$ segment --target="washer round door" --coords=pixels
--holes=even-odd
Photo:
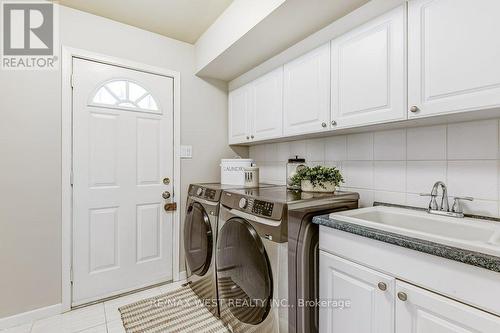
[[[241,218],[235,217],[228,220],[219,231],[217,243],[217,253],[216,260],[219,297],[222,303],[221,305],[230,311],[232,315],[242,322],[253,325],[261,323],[268,315],[271,307],[273,292],[273,282],[270,262],[261,239],[251,224]]]
[[[184,243],[185,255],[188,267],[191,273],[201,276],[205,275],[209,268],[212,259],[213,251],[213,232],[208,215],[206,212],[204,207],[198,202],[193,202],[188,206],[185,219],[184,230]]]

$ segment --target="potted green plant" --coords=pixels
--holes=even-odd
[[[339,170],[334,167],[317,166],[313,167],[304,167],[298,170],[291,180],[294,185],[300,186],[302,191],[309,192],[334,192],[336,187],[345,181],[344,180]]]

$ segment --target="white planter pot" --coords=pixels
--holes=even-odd
[[[301,190],[305,192],[335,192],[335,187],[336,189],[335,183],[331,182],[325,182],[322,184],[326,187],[323,187],[318,185],[314,186],[312,184],[309,180],[302,180],[301,183]]]

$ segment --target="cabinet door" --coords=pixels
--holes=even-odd
[[[261,140],[281,137],[283,133],[283,66],[258,79],[251,83],[251,115],[252,120],[251,133],[252,140]]]
[[[436,114],[492,108],[500,105],[500,40],[497,35],[500,30],[500,21],[497,16],[500,11],[500,0],[414,0],[408,2],[408,67],[409,71],[408,104],[418,108],[409,114],[410,119]]]
[[[406,302],[398,298],[396,302],[396,333],[468,333],[466,332],[496,333],[500,332],[500,318],[450,299],[403,282],[397,280],[396,289],[398,293],[403,293],[406,297]]]
[[[394,297],[395,279],[365,267],[345,260],[320,250],[320,265],[319,269],[320,279],[320,299],[324,301],[336,301],[344,300],[350,302],[349,307],[342,308],[336,308],[329,304],[320,307],[319,332],[324,333],[390,333],[394,332]]]
[[[332,121],[336,122],[335,128],[343,128],[406,119],[407,110],[406,106],[405,51],[405,7],[401,6],[382,16],[332,41],[331,46],[332,72]]]
[[[232,144],[244,143],[249,141],[250,121],[249,113],[250,111],[250,87],[247,85],[234,90],[229,93],[229,103],[228,107],[229,111],[228,123],[229,133],[229,143]]]
[[[330,110],[330,49],[329,44],[327,44],[289,63],[284,66],[284,135],[291,135],[318,132],[329,128]]]

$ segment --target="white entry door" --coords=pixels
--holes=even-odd
[[[164,199],[163,194],[172,193],[173,184],[165,179],[173,177],[173,79],[167,77],[86,60],[74,58],[73,63],[73,270],[72,306],[82,304],[172,279],[172,213],[164,211],[163,205],[171,199]]]

